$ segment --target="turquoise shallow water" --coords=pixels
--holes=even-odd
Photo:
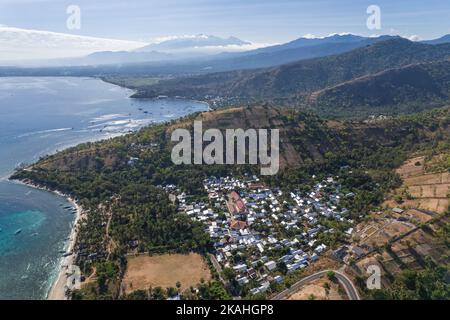
[[[0,237],[0,299],[39,299],[44,298],[50,286],[58,268],[59,258],[59,251],[64,249],[74,218],[72,213],[62,207],[69,205],[65,199],[44,191],[34,190],[22,185],[2,182],[0,186]]]
[[[62,78],[0,78],[0,299],[41,299],[45,298],[52,283],[57,274],[61,257],[60,251],[65,248],[74,218],[73,214],[63,208],[69,204],[65,199],[54,194],[11,182],[6,179],[18,164],[31,163],[37,160],[42,156],[81,142],[103,139],[133,131],[151,123],[171,120],[193,112],[207,110],[205,104],[190,101],[165,99],[159,100],[138,100],[128,99],[131,91],[94,79]]]

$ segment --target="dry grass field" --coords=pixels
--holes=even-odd
[[[415,157],[405,162],[397,171],[403,180],[403,185],[394,193],[403,197],[403,203],[398,203],[392,199],[385,201],[384,205],[391,208],[399,206],[405,208],[415,208],[432,211],[438,213],[444,213],[450,204],[449,194],[450,190],[450,173],[447,171],[427,173],[425,169],[427,165],[424,157]],[[405,193],[410,194],[410,198],[404,196]]]
[[[160,287],[164,288],[176,286],[178,280],[181,284],[181,290],[185,290],[191,286],[196,286],[202,278],[206,281],[211,279],[210,270],[200,254],[191,253],[186,255],[180,254],[169,254],[150,256],[144,256],[128,257],[128,264],[126,273],[123,282],[126,294],[139,289],[147,289],[151,287]]]
[[[312,299],[317,300],[343,300],[343,298],[339,292],[339,284],[330,281],[326,278],[322,278],[302,287],[300,290],[289,296],[288,300],[308,300]],[[328,289],[324,288],[328,285]]]

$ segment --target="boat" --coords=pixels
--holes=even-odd
[[[22,229],[19,229],[15,231],[15,235],[17,235],[21,233],[22,231]]]

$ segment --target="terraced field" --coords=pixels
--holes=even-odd
[[[425,157],[416,157],[409,160],[397,170],[403,181],[403,185],[396,191],[397,195],[403,196],[402,202],[398,203],[392,199],[386,201],[385,206],[390,207],[417,208],[419,209],[432,211],[438,213],[444,213],[448,208],[450,204],[449,194],[450,192],[450,172],[446,171],[430,173],[425,172]],[[405,197],[405,194],[410,195]]]

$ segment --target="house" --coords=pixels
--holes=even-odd
[[[270,271],[274,270],[276,267],[277,266],[275,261],[270,261],[268,262],[267,262],[264,264],[266,268]]]
[[[264,251],[263,245],[260,243],[257,244],[258,249],[262,254]]]
[[[259,292],[263,292],[267,291],[270,287],[270,283],[267,281],[265,281],[265,283],[264,281],[258,289],[259,289]]]
[[[245,229],[247,227],[247,223],[243,221],[233,219],[233,220],[230,221],[230,228],[236,230]]]
[[[286,262],[290,261],[293,257],[292,255],[286,255],[282,256],[279,260],[280,261],[282,261],[286,263]]]
[[[243,285],[248,283],[249,281],[249,279],[245,276],[241,277],[240,277],[235,280],[237,281],[239,285]]]
[[[353,246],[351,250],[352,253],[358,258],[362,257],[365,253],[365,252],[362,248],[357,246]]]
[[[326,245],[324,244],[320,244],[322,245],[317,246],[314,251],[318,254],[320,254],[326,249]]]
[[[247,207],[239,195],[236,191],[232,191],[228,196],[229,200],[228,199],[227,206],[229,211],[231,215],[234,215],[240,213],[244,213],[244,214],[248,213]]]
[[[280,275],[278,275],[274,277],[273,280],[274,282],[279,283],[282,281],[283,281],[283,277]]]
[[[239,273],[242,272],[243,272],[247,270],[247,266],[244,264],[239,264],[233,267],[233,269],[234,271]]]
[[[250,279],[255,279],[257,277],[257,273],[256,273],[255,269],[251,268],[249,269],[248,269],[247,273],[248,277],[252,278]]]
[[[134,157],[130,157],[127,163],[129,166],[134,166],[137,162],[138,160],[139,162],[139,158]]]
[[[350,198],[355,196],[356,195],[352,192],[348,193],[345,195],[345,197]]]
[[[397,208],[393,208],[392,211],[393,212],[398,214],[402,214],[404,211],[403,209],[396,207]]]
[[[252,288],[250,291],[250,292],[252,295],[256,295],[256,294],[260,293],[259,288]]]

